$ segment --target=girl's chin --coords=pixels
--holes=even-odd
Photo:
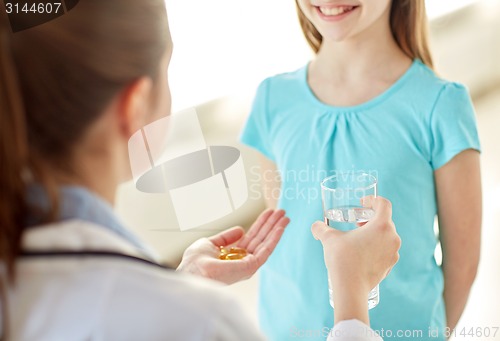
[[[324,41],[328,41],[333,43],[337,43],[346,41],[350,38],[350,34],[347,32],[328,32],[324,34],[322,34],[323,40]]]

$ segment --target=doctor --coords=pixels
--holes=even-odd
[[[269,257],[289,222],[282,211],[264,211],[247,233],[237,227],[198,241],[188,248],[177,271],[160,266],[147,247],[122,224],[112,211],[116,187],[129,178],[127,143],[132,133],[170,111],[170,96],[167,73],[172,47],[163,0],[82,0],[72,11],[48,23],[13,34],[3,7],[0,12],[0,229],[2,336],[7,340],[260,340],[260,334],[220,284],[200,277],[206,277],[228,284],[250,277]],[[384,277],[397,260],[400,241],[392,224],[390,202],[381,198],[368,198],[366,204],[376,211],[375,218],[362,228],[349,233],[335,231],[320,223],[313,224],[313,235],[324,244],[325,260],[334,288],[336,325],[327,336],[332,340],[380,339],[370,334],[366,300],[369,290]],[[222,261],[217,258],[218,247],[232,244],[246,248],[250,255],[238,261]]]

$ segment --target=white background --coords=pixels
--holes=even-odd
[[[173,98],[173,112],[213,99],[243,91],[253,92],[259,82],[268,76],[287,71],[292,71],[304,65],[313,56],[303,36],[298,23],[294,0],[254,0],[250,1],[232,0],[215,0],[211,1],[201,0],[166,0],[167,8],[174,45],[174,52],[170,69],[170,79]],[[434,18],[470,3],[475,0],[427,0],[429,17]]]

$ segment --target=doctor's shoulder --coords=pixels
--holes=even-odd
[[[116,314],[113,323],[117,324],[117,329],[133,324],[130,328],[130,332],[143,339],[154,340],[253,340],[259,341],[263,339],[258,330],[249,320],[233,296],[227,292],[225,285],[204,278],[141,264],[126,262],[122,262],[123,269],[115,269],[115,274],[112,293],[106,313],[108,316]],[[122,336],[131,339],[130,334]]]
[[[142,257],[135,248],[111,231],[85,221],[73,220],[27,230],[23,237],[24,256],[18,259],[16,287],[9,296],[9,312],[12,334],[16,340],[74,340],[78,339],[105,340],[180,340],[184,341],[205,340],[261,340],[258,331],[249,321],[222,284],[204,278],[187,275],[160,266]]]

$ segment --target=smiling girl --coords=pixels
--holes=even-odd
[[[380,304],[370,312],[372,327],[382,332],[387,339],[405,338],[407,330],[420,340],[444,340],[445,327],[454,328],[462,313],[477,270],[480,249],[481,199],[479,144],[474,112],[468,92],[462,85],[441,79],[434,72],[427,41],[424,0],[297,0],[297,8],[303,33],[316,55],[310,63],[296,71],[271,77],[261,83],[249,118],[242,135],[242,141],[263,154],[263,172],[269,180],[269,170],[279,169],[280,174],[309,174],[300,179],[290,176],[281,177],[280,181],[267,181],[264,192],[270,205],[278,205],[289,213],[291,223],[280,244],[260,273],[260,318],[262,327],[272,340],[285,340],[300,335],[323,339],[321,331],[332,323],[333,316],[328,298],[327,277],[320,246],[304,226],[322,217],[319,183],[324,175],[339,170],[367,170],[378,173],[379,193],[393,202],[395,225],[402,239],[401,259],[389,277],[380,284]],[[441,267],[433,256],[439,240],[442,247],[443,259]],[[268,196],[279,185],[282,193],[277,204]],[[439,221],[439,234],[437,238],[433,227],[436,215]],[[306,197],[297,194],[303,192],[317,194]]]

